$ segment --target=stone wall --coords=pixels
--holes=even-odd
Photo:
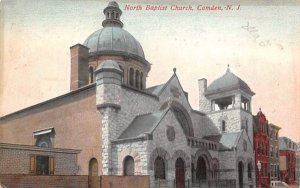
[[[166,161],[166,180],[175,180],[175,164],[176,160],[180,157],[184,160],[185,166],[185,178],[186,180],[191,178],[190,170],[191,160],[190,158],[191,154],[191,148],[187,144],[187,140],[185,135],[181,126],[174,115],[171,111],[168,111],[164,118],[153,132],[153,140],[149,141],[148,150],[149,163],[148,164],[150,178],[150,182],[154,182],[154,173],[153,169],[155,157],[153,157],[154,154],[161,150],[165,152],[159,152]],[[169,141],[166,134],[168,127],[173,127],[175,132],[175,138],[173,141]],[[161,148],[158,151],[157,148]]]
[[[224,150],[220,152],[219,151],[220,169],[220,179],[235,179],[238,187],[239,183],[238,165],[241,161],[243,165],[243,183],[244,187],[255,187],[255,181],[256,183],[255,176],[255,161],[253,147],[252,149],[251,143],[245,131],[243,131],[240,137],[236,146],[236,147],[231,150]],[[248,166],[249,162],[251,165],[251,178],[248,177]],[[244,146],[245,142],[247,143],[247,147]]]
[[[147,175],[148,170],[147,167],[148,162],[147,155],[147,142],[149,141],[134,141],[132,142],[127,142],[116,144],[113,145],[113,153],[112,157],[113,167],[113,175],[123,175],[123,171],[124,167],[123,167],[125,156],[129,156],[133,157],[134,161],[134,174],[137,175]]]
[[[89,161],[92,157],[98,159],[99,169],[99,174],[101,174],[101,147],[102,143],[101,132],[101,122],[100,124],[101,117],[96,108],[95,85],[90,85],[83,88],[36,105],[4,117],[0,118],[0,131],[2,135],[0,138],[0,143],[9,143],[27,145],[34,145],[35,141],[32,133],[35,131],[53,127],[55,131],[54,142],[53,144],[55,148],[63,148],[78,149],[82,150],[78,157],[79,170],[77,174],[84,175],[88,175],[88,169]]]
[[[45,148],[20,145],[5,144],[1,143],[0,146],[0,154],[1,158],[0,163],[0,174],[30,174],[30,157],[39,155],[53,157],[54,159],[54,175],[76,175],[78,171],[77,154],[81,151],[77,150],[72,150],[52,148]]]

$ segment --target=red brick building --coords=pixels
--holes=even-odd
[[[253,143],[254,143],[255,159],[256,169],[255,167],[256,173],[256,183],[257,187],[270,187],[270,167],[269,146],[269,138],[268,134],[269,134],[268,122],[265,116],[260,109],[256,116],[253,117],[254,136]]]
[[[290,139],[286,137],[280,137],[279,140],[280,160],[280,180],[285,182],[290,185],[291,185],[295,184],[296,178],[296,156],[297,144]]]

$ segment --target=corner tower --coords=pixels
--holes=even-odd
[[[207,81],[204,79],[199,80],[199,91],[200,95],[199,106],[200,110],[208,114],[208,115],[219,129],[220,133],[237,132],[245,128],[253,144],[253,119],[251,109],[251,104],[252,96],[255,94],[245,82],[230,71],[229,66],[228,67],[226,73],[222,76],[214,81],[207,87]]]

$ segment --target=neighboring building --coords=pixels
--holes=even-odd
[[[295,184],[296,176],[296,156],[297,144],[290,139],[286,137],[280,137],[279,140],[280,160],[280,179],[290,185],[291,185]]]
[[[253,123],[254,131],[254,147],[255,153],[256,175],[257,187],[270,187],[270,167],[269,146],[269,129],[268,122],[265,116],[261,110],[261,108],[255,117],[254,115],[254,125]]]
[[[119,20],[122,13],[116,2],[112,2],[103,10],[106,18],[102,23],[103,28],[91,34],[82,45],[78,44],[71,47],[71,80],[69,93],[5,116],[0,119],[0,142],[27,145],[32,145],[37,147],[51,148],[56,152],[60,148],[71,148],[75,150],[62,150],[62,152],[72,152],[72,156],[81,150],[76,161],[78,165],[77,175],[150,175],[151,188],[158,182],[171,185],[175,183],[178,188],[190,183],[195,185],[202,184],[226,183],[227,187],[233,187],[229,183],[234,182],[236,187],[255,187],[255,158],[253,147],[253,118],[251,112],[251,101],[254,93],[246,83],[230,71],[229,67],[224,75],[214,81],[208,87],[206,79],[199,80],[200,102],[199,111],[192,109],[187,97],[187,93],[183,90],[174,67],[173,74],[167,82],[150,88],[146,88],[146,79],[151,68],[150,64],[146,59],[141,45],[131,34],[122,28],[124,24]],[[261,132],[257,136],[267,135],[266,121],[259,112],[257,119]],[[268,140],[260,144],[261,155],[268,155]],[[264,175],[268,173],[266,162],[262,160]],[[53,154],[53,161],[58,163],[58,158]],[[57,174],[58,170],[54,165],[53,174]],[[31,156],[22,156],[29,161]],[[42,164],[47,164],[46,160],[42,160]]]
[[[269,123],[269,141],[270,145],[269,147],[270,151],[269,156],[270,154],[270,180],[273,181],[278,181],[280,180],[279,165],[280,161],[279,160],[279,148],[278,135],[279,131],[281,128],[271,123]]]
[[[300,141],[297,145],[296,160],[296,181],[299,186],[300,184]]]

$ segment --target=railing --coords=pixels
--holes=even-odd
[[[155,180],[152,185],[151,188],[235,188],[236,186],[236,180],[201,180],[197,182],[192,182],[191,180],[187,180],[183,182],[176,182],[176,180],[167,180],[157,179],[159,180]]]

